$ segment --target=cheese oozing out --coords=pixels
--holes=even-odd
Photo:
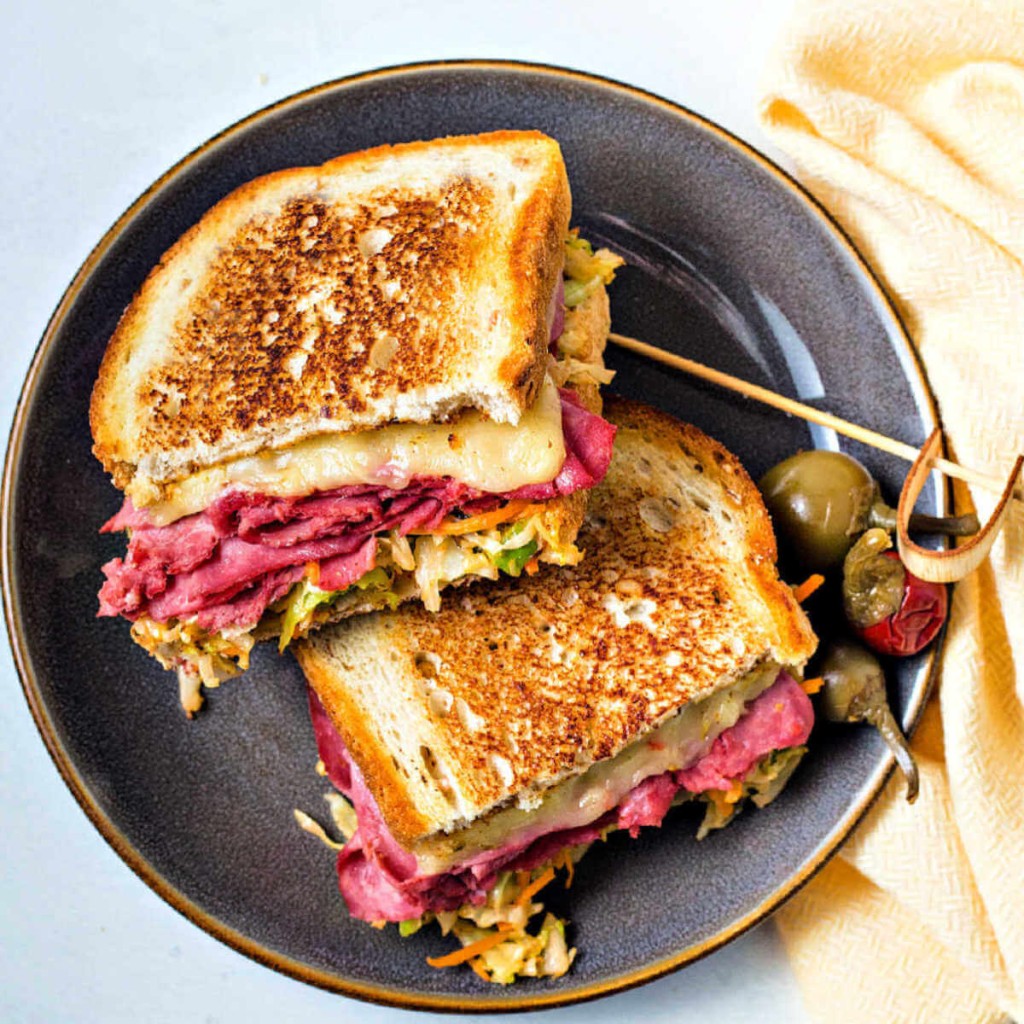
[[[420,841],[413,849],[421,872],[428,874],[449,871],[473,857],[507,844],[525,843],[549,832],[588,824],[616,806],[637,785],[650,776],[687,767],[708,750],[718,735],[738,722],[748,703],[769,687],[779,675],[779,665],[768,659],[728,686],[696,702],[688,704],[647,735],[639,738],[608,760],[596,762],[579,775],[572,776],[539,793],[527,790],[518,794],[516,801],[447,834],[435,834]]]
[[[154,523],[160,526],[207,508],[222,490],[231,485],[283,497],[299,496],[344,486],[365,484],[402,488],[414,478],[451,478],[488,493],[505,493],[526,485],[550,482],[558,475],[566,456],[561,417],[561,403],[555,383],[546,374],[537,400],[523,414],[517,424],[495,423],[474,409],[447,423],[398,423],[367,431],[315,436],[284,449],[238,458],[197,472],[167,487],[162,500],[146,506]]]

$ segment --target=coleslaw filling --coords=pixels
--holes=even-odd
[[[562,849],[554,858],[528,871],[502,871],[482,904],[467,903],[451,911],[431,911],[396,924],[403,939],[436,922],[443,936],[453,935],[460,943],[462,953],[427,962],[439,968],[465,963],[485,982],[507,985],[522,977],[562,977],[570,968],[578,952],[567,944],[568,920],[547,911],[540,893],[558,877],[563,877],[565,889],[572,884],[575,866],[593,844],[584,843]],[[675,805],[695,801],[707,804],[705,814],[697,833],[698,840],[729,823],[747,801],[762,809],[779,795],[808,748],[801,745],[770,751],[741,776],[735,778],[728,790],[710,790],[695,794],[680,790]],[[294,812],[298,825],[336,852],[354,835],[359,824],[354,808],[345,797],[333,790],[325,795],[334,828],[341,838],[335,840],[321,824],[300,809]],[[603,830],[600,841],[618,829],[613,825]]]

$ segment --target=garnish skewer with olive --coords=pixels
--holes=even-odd
[[[896,529],[896,512],[881,499],[877,483],[861,463],[842,453],[822,450],[799,453],[774,467],[759,482],[784,553],[791,565],[803,572],[841,574],[842,609],[847,623],[864,643],[885,655],[908,656],[920,652],[937,636],[947,616],[948,598],[945,585],[923,581],[906,570],[893,548],[889,530]],[[906,778],[908,801],[917,797],[918,773],[912,754],[887,701],[884,674],[878,659],[858,643],[844,639],[830,645],[821,660],[821,707],[825,719],[836,722],[866,722],[878,729]],[[975,516],[947,517],[913,516],[912,530],[964,537],[979,530]]]
[[[844,453],[826,450],[811,450],[798,453],[775,466],[762,477],[759,484],[781,545],[794,566],[807,573],[824,573],[838,568],[860,534],[874,526],[893,531],[896,526],[896,512],[881,499],[876,481],[859,461]],[[911,531],[960,537],[976,533],[980,527],[976,516],[936,517],[915,514],[910,519]]]

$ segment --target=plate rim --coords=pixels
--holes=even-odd
[[[7,443],[0,496],[0,561],[4,617],[15,666],[33,721],[63,781],[87,817],[120,859],[165,903],[219,941],[260,964],[318,988],[381,1005],[417,1010],[472,1013],[529,1011],[583,1002],[640,986],[702,959],[760,923],[808,883],[835,853],[879,797],[896,764],[889,752],[862,784],[860,794],[791,878],[752,910],[711,937],[638,969],[570,991],[508,992],[488,996],[438,995],[347,979],[271,949],[204,910],[169,881],[136,848],[99,805],[61,743],[42,697],[32,667],[13,568],[15,528],[13,510],[25,433],[39,378],[52,353],[56,334],[98,262],[158,192],[210,150],[272,114],[325,93],[372,81],[425,72],[475,70],[524,73],[578,82],[647,103],[710,133],[757,165],[805,206],[845,251],[903,344],[895,353],[922,408],[936,426],[942,426],[937,403],[905,323],[876,274],[845,231],[822,204],[788,172],[755,147],[701,114],[648,90],[606,76],[553,64],[512,59],[463,58],[420,61],[387,65],[322,82],[279,99],[239,119],[192,149],[150,184],[113,223],[89,253],[66,288],[45,327],[21,386]],[[904,724],[909,734],[916,727],[934,686],[942,643],[932,648],[923,667],[926,681],[905,711]],[[949,511],[949,482],[938,490],[943,511]]]

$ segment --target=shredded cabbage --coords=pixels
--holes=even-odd
[[[780,793],[807,750],[805,746],[795,746],[771,752],[754,765],[742,779],[735,780],[732,787],[726,791],[712,790],[699,794],[699,798],[707,804],[705,815],[697,834],[698,839],[704,839],[710,831],[723,827],[731,820],[745,798],[749,798],[759,809],[765,807]]]
[[[415,560],[411,545],[407,537],[402,535],[397,531],[391,531],[387,536],[379,538],[378,542],[380,546],[378,558],[389,555],[394,564],[403,571],[410,572],[415,569]]]
[[[326,845],[333,850],[341,850],[345,844],[331,838],[321,824],[301,809],[295,808],[292,813],[300,828],[317,838]]]
[[[498,570],[484,552],[474,545],[467,543],[466,537],[475,535],[462,535],[453,537],[434,535],[421,535],[416,538],[414,553],[416,564],[414,576],[420,591],[420,597],[427,611],[437,611],[441,608],[440,587],[468,575],[477,575],[496,580]]]
[[[333,850],[340,850],[354,835],[358,826],[358,821],[354,806],[340,793],[332,789],[324,795],[324,800],[328,803],[333,824],[343,838],[339,841],[330,836],[322,825],[308,814],[300,809],[293,809],[293,815],[300,828],[316,837]]]
[[[539,544],[535,536],[524,536],[527,526],[526,521],[520,521],[500,532],[501,548],[490,555],[491,559],[500,570],[511,576],[518,577],[529,560],[538,550]],[[510,548],[510,544],[518,545]],[[536,534],[533,529],[530,534]]]
[[[468,575],[476,575],[495,580],[499,570],[517,577],[527,562],[535,556],[541,561],[561,565],[575,565],[582,559],[582,552],[573,544],[564,544],[545,526],[543,514],[536,514],[525,519],[484,532],[451,536],[421,535],[416,537],[413,552],[415,563],[414,577],[419,590],[419,596],[427,610],[436,611],[441,607],[440,589],[446,584]]]
[[[617,268],[623,265],[623,259],[605,248],[595,252],[589,242],[571,232],[565,243],[565,273],[568,279],[564,283],[564,304],[571,309],[580,304],[603,284],[610,284]]]
[[[560,387],[568,383],[582,382],[597,385],[607,385],[614,379],[615,372],[606,368],[602,362],[590,362],[579,360],[571,356],[553,362],[550,372],[555,384]]]
[[[358,591],[375,593],[381,604],[394,608],[398,602],[397,596],[391,591],[392,578],[383,567],[378,566],[365,574],[349,587],[330,591],[322,590],[306,578],[294,585],[285,597],[273,605],[271,610],[282,614],[279,642],[279,651],[283,652],[296,634],[303,635],[314,622],[316,610],[330,606],[343,596]]]
[[[505,936],[501,942],[486,949],[470,960],[470,965],[479,976],[496,984],[510,984],[520,977],[560,977],[567,972],[576,955],[576,949],[568,947],[565,935],[566,922],[545,910],[544,906],[525,890],[547,876],[555,878],[555,868],[572,868],[589,848],[589,844],[582,844],[562,852],[552,861],[528,871],[500,873],[485,902],[479,906],[467,904],[454,911],[428,912],[418,918],[399,923],[399,933],[404,937],[414,934],[431,921],[436,921],[443,935],[454,934],[465,948],[500,932]],[[531,931],[530,922],[540,913],[545,913],[539,928]]]
[[[536,540],[532,540],[517,548],[501,552],[492,559],[500,570],[514,577],[518,577],[526,564],[539,548]]]
[[[358,828],[358,820],[356,812],[351,803],[341,794],[335,791],[331,791],[324,795],[329,806],[332,819],[336,827],[346,842],[352,838]]]
[[[210,633],[200,628],[195,621],[187,622],[173,621],[164,624],[144,617],[133,623],[131,633],[134,640],[156,658],[164,668],[186,671],[192,684],[198,685],[197,680],[211,689],[248,668],[250,652],[256,641],[250,631],[237,631]],[[183,685],[183,705],[189,713],[201,707],[201,698],[185,703]]]
[[[314,610],[321,605],[331,602],[343,592],[341,591],[325,591],[315,586],[307,579],[303,579],[300,583],[296,584],[283,600],[283,614],[279,639],[279,651],[283,652],[292,639],[299,623],[305,620],[311,621]]]

